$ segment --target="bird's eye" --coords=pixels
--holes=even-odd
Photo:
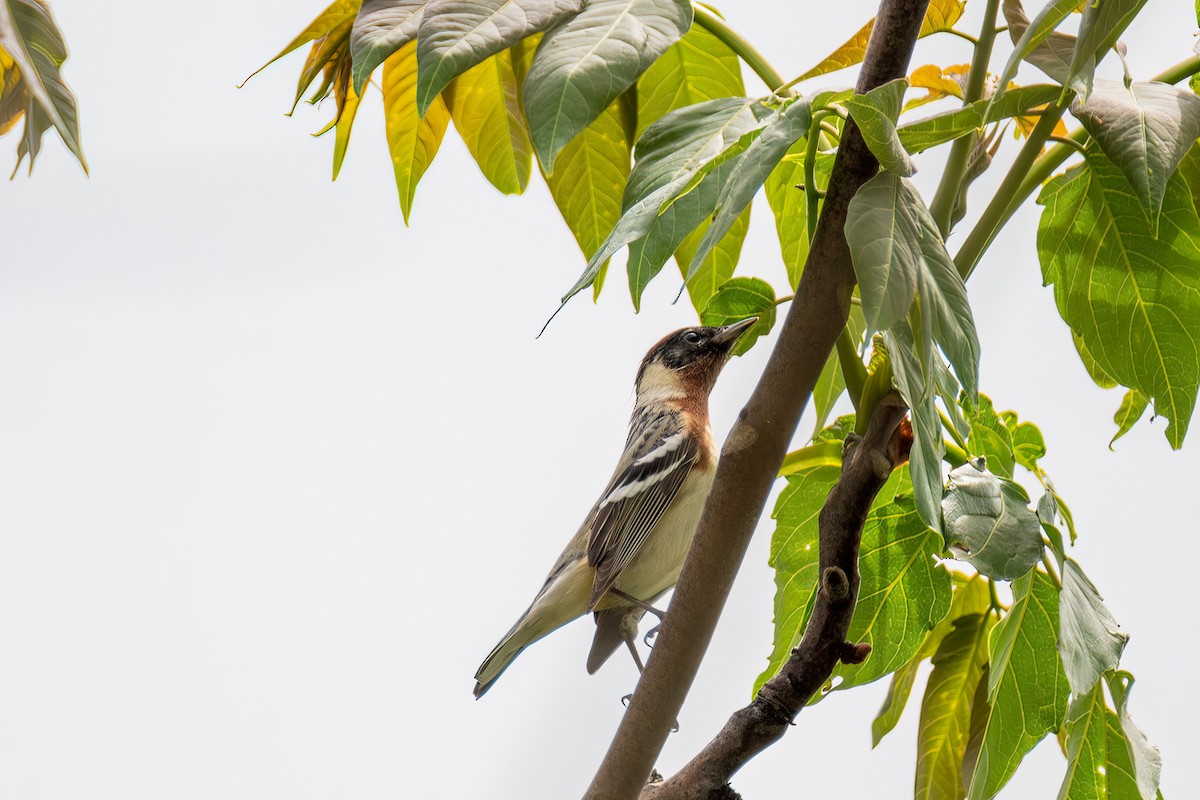
[[[690,344],[699,344],[702,338],[698,332],[694,331],[690,331],[683,336],[684,341]]]

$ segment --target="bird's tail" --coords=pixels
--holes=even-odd
[[[520,622],[502,639],[483,661],[475,675],[476,685],[474,689],[474,695],[477,699],[487,692],[508,666],[523,650],[530,642],[518,637]]]

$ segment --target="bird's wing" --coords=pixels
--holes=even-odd
[[[677,413],[664,412],[635,426],[636,434],[631,437],[614,476],[589,518],[588,563],[597,570],[590,608],[608,591],[633,559],[678,491],[699,454],[699,449],[693,437],[689,437]]]

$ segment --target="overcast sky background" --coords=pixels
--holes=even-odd
[[[656,280],[635,317],[619,269],[598,305],[576,300],[537,342],[533,337],[584,261],[537,178],[524,198],[505,198],[490,189],[453,133],[418,191],[412,229],[401,224],[376,91],[364,101],[341,180],[329,182],[332,139],[312,140],[332,106],[284,118],[303,54],[233,88],[319,12],[323,2],[112,4],[54,0],[72,55],[64,73],[79,98],[89,179],[51,136],[34,173],[0,187],[0,706],[0,796],[7,798],[568,798],[581,794],[607,746],[636,673],[620,656],[593,678],[583,668],[592,625],[579,621],[527,651],[482,702],[470,697],[474,668],[525,606],[611,472],[625,434],[636,362],[663,333],[695,321],[673,276]],[[1196,431],[1181,454],[1169,451],[1160,422],[1143,422],[1110,453],[1111,417],[1122,396],[1090,383],[1041,278],[1033,246],[1038,210],[1027,206],[998,240],[969,286],[983,345],[982,390],[1043,428],[1050,451],[1044,463],[1075,512],[1081,536],[1074,552],[1132,638],[1123,663],[1138,676],[1131,712],[1163,753],[1166,796],[1200,797],[1196,760],[1195,488],[1200,462]],[[886,680],[824,701],[734,780],[746,797],[908,797],[911,791],[920,685],[898,730],[871,752],[869,725],[887,687]],[[745,702],[771,648],[773,580],[766,563],[771,524],[761,525],[711,649],[658,768],[670,774]],[[869,0],[822,5],[819,25],[787,4],[761,1],[725,8],[730,21],[788,76],[810,66],[875,12]],[[1135,76],[1146,77],[1190,54],[1196,25],[1190,2],[1152,3],[1126,39]],[[770,340],[728,367],[713,397],[714,430],[723,437],[762,367]],[[1052,737],[1028,758],[1002,798],[1055,797],[1065,764]],[[739,273],[785,283],[767,204],[759,198]],[[922,44],[915,63],[966,61],[967,44],[945,36]],[[976,189],[973,212],[1002,173],[998,169]],[[938,166],[927,161],[917,185],[932,190]],[[0,159],[11,165],[17,140],[0,140]],[[840,73],[817,85],[850,85],[854,76]],[[962,27],[977,31],[978,5]]]

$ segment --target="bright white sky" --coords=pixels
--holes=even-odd
[[[402,226],[375,92],[364,103],[341,181],[329,182],[331,139],[311,141],[330,109],[284,117],[302,55],[233,88],[321,10],[322,1],[141,5],[118,16],[108,3],[54,1],[73,54],[65,74],[79,97],[89,178],[50,140],[34,175],[0,187],[3,257],[0,261],[0,544],[0,796],[15,798],[569,798],[582,792],[609,741],[634,680],[633,664],[619,657],[593,678],[583,668],[592,625],[580,621],[527,651],[483,702],[470,697],[474,668],[524,607],[609,475],[624,436],[635,364],[654,339],[695,319],[671,279],[652,284],[641,316],[633,316],[619,271],[598,306],[574,302],[538,342],[532,338],[583,262],[541,184],[522,198],[502,198],[486,184],[453,134],[419,191],[411,230]],[[1139,677],[1131,710],[1164,755],[1167,797],[1200,796],[1194,744],[1196,643],[1190,633],[1197,558],[1194,485],[1200,470],[1198,432],[1182,454],[1169,451],[1160,423],[1142,425],[1108,452],[1118,394],[1088,381],[1041,278],[1034,249],[1037,209],[1026,208],[998,241],[969,287],[983,342],[982,385],[998,404],[1040,424],[1050,446],[1045,464],[1075,511],[1082,537],[1074,552],[1132,638],[1123,663]],[[883,682],[826,700],[734,781],[747,797],[907,797],[911,791],[919,685],[901,727],[872,753],[868,727],[886,689]],[[670,773],[744,703],[770,649],[773,578],[766,566],[770,521],[759,531],[705,665],[658,767]],[[758,1],[727,9],[731,21],[787,75],[799,74],[875,11],[869,0],[824,6],[819,27],[783,4]],[[1127,38],[1134,74],[1143,78],[1190,54],[1196,24],[1189,3],[1153,4]],[[1001,797],[1040,798],[1056,794],[1064,763],[1052,739],[1036,750]],[[767,349],[730,364],[714,396],[715,429],[722,436],[753,385]],[[768,208],[758,202],[741,271],[784,284]],[[966,44],[946,38],[916,63],[965,61]],[[929,164],[917,181],[928,192],[938,172]],[[7,165],[17,140],[0,142]]]

